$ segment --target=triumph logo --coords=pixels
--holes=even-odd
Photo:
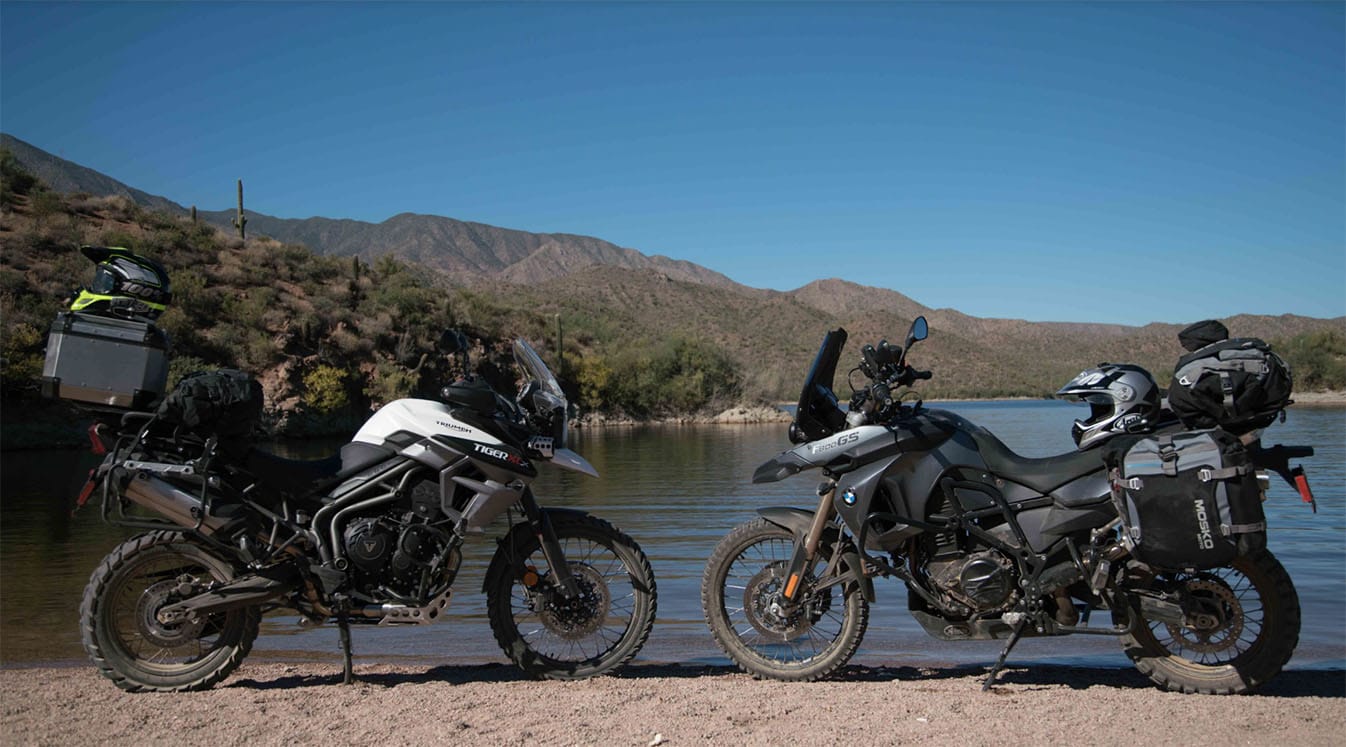
[[[1214,548],[1214,542],[1204,503],[1201,499],[1194,500],[1194,507],[1199,529],[1197,536],[1198,545],[1201,549],[1210,550]]]

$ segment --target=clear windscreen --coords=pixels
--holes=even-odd
[[[555,377],[533,348],[521,339],[516,339],[514,346],[514,356],[518,364],[532,380],[537,382],[543,391],[557,399],[560,406],[564,407],[566,403],[565,395]]]

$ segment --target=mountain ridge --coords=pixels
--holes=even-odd
[[[1028,322],[1022,319],[977,318],[949,308],[930,308],[893,289],[869,287],[836,277],[816,280],[789,291],[748,287],[703,266],[659,254],[645,254],[598,238],[565,233],[533,233],[438,215],[399,213],[377,224],[350,218],[279,218],[247,210],[249,233],[303,246],[329,256],[357,256],[369,262],[386,253],[431,268],[452,284],[470,288],[483,283],[503,283],[522,288],[548,288],[553,297],[569,292],[557,279],[571,279],[607,268],[619,268],[729,292],[725,299],[741,299],[762,305],[758,314],[767,314],[782,297],[834,319],[910,319],[918,315],[976,345],[1014,345],[1054,348],[1056,338],[1089,338],[1089,347],[1108,347],[1156,328],[1168,334],[1181,324],[1152,323],[1142,327],[1091,322]],[[0,147],[11,149],[17,160],[55,190],[121,196],[149,209],[182,215],[188,212],[182,206],[56,156],[5,133],[0,133]],[[1319,320],[1308,318],[1241,315],[1229,320],[1257,331],[1241,330],[1237,334],[1285,335],[1302,329],[1305,322],[1346,323],[1346,318]],[[198,211],[199,218],[229,230],[234,210]],[[586,292],[592,303],[602,303],[602,293]],[[704,317],[703,311],[689,308],[684,314]]]
[[[659,255],[650,255],[594,237],[563,233],[536,233],[442,216],[403,212],[377,223],[345,218],[282,218],[244,209],[249,234],[270,237],[282,242],[301,244],[323,255],[358,256],[369,262],[387,253],[444,272],[458,285],[489,279],[533,283],[599,263],[659,272],[710,285],[737,286],[730,278],[700,265]],[[182,215],[189,211],[172,200],[137,189],[104,174],[56,156],[8,134],[0,133],[0,146],[9,149],[21,164],[57,192],[83,192],[96,196],[124,196],[144,208]],[[197,218],[230,230],[236,210],[197,210]]]

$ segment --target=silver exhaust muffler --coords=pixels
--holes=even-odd
[[[140,506],[155,512],[186,528],[195,529],[206,535],[211,535],[227,523],[227,519],[219,516],[207,515],[203,517],[203,505],[199,498],[163,480],[140,471],[131,479],[122,492],[123,496]]]

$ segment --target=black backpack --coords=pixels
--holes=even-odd
[[[1220,427],[1237,435],[1270,425],[1291,401],[1292,377],[1288,364],[1263,341],[1255,338],[1220,339],[1193,349],[1194,330],[1210,331],[1211,321],[1194,324],[1178,335],[1191,352],[1178,360],[1168,394],[1169,406],[1187,428],[1205,428]],[[1205,342],[1216,334],[1200,341]]]

